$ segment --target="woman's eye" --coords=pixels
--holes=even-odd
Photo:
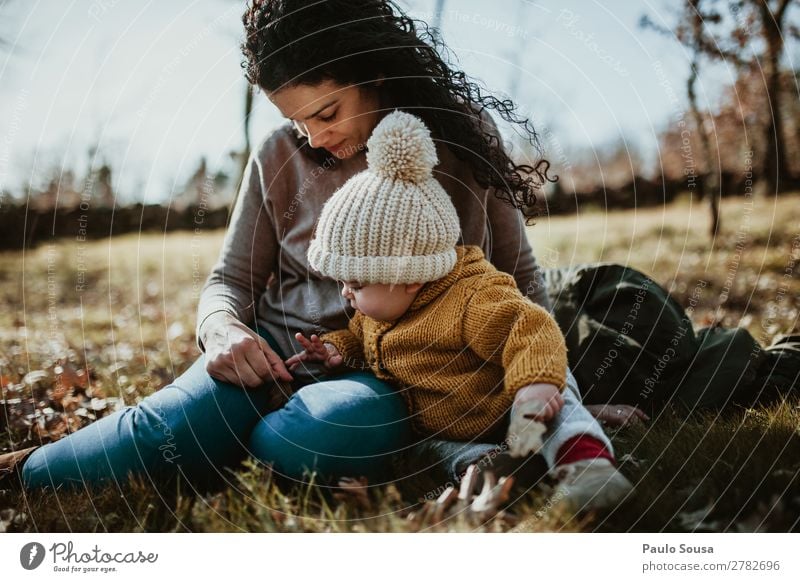
[[[317,118],[321,120],[321,121],[326,122],[333,120],[336,116],[338,110],[332,113],[326,117],[321,116]]]

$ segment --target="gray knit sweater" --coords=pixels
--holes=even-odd
[[[366,155],[363,151],[330,167],[322,166],[299,148],[291,125],[287,123],[269,135],[251,157],[236,201],[220,255],[203,288],[199,302],[196,332],[199,349],[204,350],[200,337],[204,323],[214,312],[228,312],[247,324],[255,321],[274,337],[286,357],[301,350],[293,335],[299,331],[307,335],[346,328],[353,311],[348,302],[342,298],[337,283],[309,271],[306,256],[315,223],[326,200],[351,176],[366,168]],[[468,166],[456,158],[447,147],[437,142],[437,152],[440,162],[433,174],[451,197],[459,216],[462,234],[459,244],[480,246],[489,261],[498,269],[513,275],[522,293],[549,310],[550,304],[541,281],[541,276],[525,232],[521,213],[477,184]],[[311,367],[305,370],[298,368],[293,375],[302,383],[312,381],[319,371]]]

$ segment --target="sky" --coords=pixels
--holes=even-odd
[[[99,145],[95,164],[108,160],[114,169],[114,183],[121,201],[163,202],[190,177],[204,155],[211,170],[235,171],[230,153],[243,147],[242,112],[246,85],[240,65],[241,15],[243,3],[229,0],[138,1],[106,0],[8,0],[0,5],[0,37],[7,43],[0,47],[0,188],[16,192],[29,183],[36,184],[54,168],[73,167],[79,172],[91,165],[90,146]],[[685,102],[686,53],[675,40],[637,27],[643,13],[667,27],[675,23],[670,1],[501,0],[490,5],[482,0],[447,0],[441,24],[443,36],[465,73],[481,81],[492,93],[510,95],[543,134],[551,157],[559,150],[598,149],[624,139],[647,158],[655,155],[656,133],[679,116]],[[284,120],[263,94],[258,94],[251,126],[252,141],[258,142]],[[722,67],[706,70],[701,83],[700,99],[713,104],[723,86],[732,80],[731,72]],[[436,0],[398,0],[412,16],[430,21]]]

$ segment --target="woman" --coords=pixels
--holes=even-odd
[[[463,243],[478,245],[497,268],[514,275],[520,289],[545,308],[551,307],[524,229],[523,217],[532,217],[536,189],[546,180],[546,161],[535,167],[515,164],[503,149],[497,131],[485,109],[493,109],[506,121],[521,125],[535,145],[536,135],[527,120],[518,117],[511,102],[496,100],[447,65],[434,47],[423,42],[413,22],[388,0],[331,0],[327,2],[265,0],[251,3],[244,16],[246,75],[292,123],[275,130],[251,157],[220,255],[200,298],[196,334],[202,355],[186,373],[156,393],[57,442],[5,458],[5,469],[18,471],[26,487],[75,485],[123,479],[131,472],[160,480],[181,475],[197,486],[220,482],[225,467],[234,466],[248,454],[273,464],[278,472],[299,480],[307,467],[326,475],[364,475],[374,483],[395,477],[392,461],[404,456],[452,481],[496,447],[497,443],[414,443],[402,398],[368,372],[354,372],[331,379],[308,367],[290,374],[283,361],[302,349],[294,336],[344,328],[351,311],[334,283],[307,271],[306,254],[318,213],[326,199],[352,175],[366,168],[364,144],[382,115],[399,107],[423,117],[440,148],[436,177],[451,197],[460,218]],[[569,374],[564,406],[542,453],[551,467],[601,459],[612,459],[611,445],[599,425],[580,404],[575,379]],[[582,427],[585,439],[559,441],[559,426]],[[610,464],[602,479],[622,479]],[[581,495],[581,475],[568,485]],[[618,500],[618,492],[596,504]],[[432,452],[426,459],[415,452]]]

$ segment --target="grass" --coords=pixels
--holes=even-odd
[[[50,440],[146,396],[184,371],[198,355],[193,336],[198,293],[221,247],[222,232],[122,236],[99,242],[61,240],[29,251],[0,254],[0,294],[8,308],[0,312],[0,378],[7,403],[0,411],[0,449]],[[525,517],[524,531],[789,531],[797,528],[800,504],[800,406],[795,396],[787,402],[754,409],[733,409],[722,415],[696,414],[687,420],[667,411],[645,426],[622,429],[611,434],[623,473],[636,484],[635,493],[613,511],[574,518],[549,508],[544,490],[535,491],[514,503],[511,509]],[[717,323],[745,327],[765,345],[779,335],[798,331],[798,298],[800,294],[800,194],[765,200],[724,200],[721,231],[713,244],[708,240],[706,208],[686,198],[663,208],[606,213],[597,210],[574,216],[543,218],[528,232],[538,258],[544,266],[610,261],[626,263],[651,275],[684,305],[699,279],[708,282],[693,313],[695,327]],[[371,510],[340,502],[314,484],[290,487],[278,484],[266,468],[249,463],[233,474],[224,492],[199,494],[178,485],[158,490],[136,480],[122,490],[112,487],[81,493],[0,494],[0,529],[19,531],[412,531],[407,515],[416,508],[391,485],[373,493]],[[445,531],[473,531],[476,526],[458,518],[445,522]],[[501,518],[476,527],[487,532],[511,529]],[[45,409],[55,393],[64,412]]]

